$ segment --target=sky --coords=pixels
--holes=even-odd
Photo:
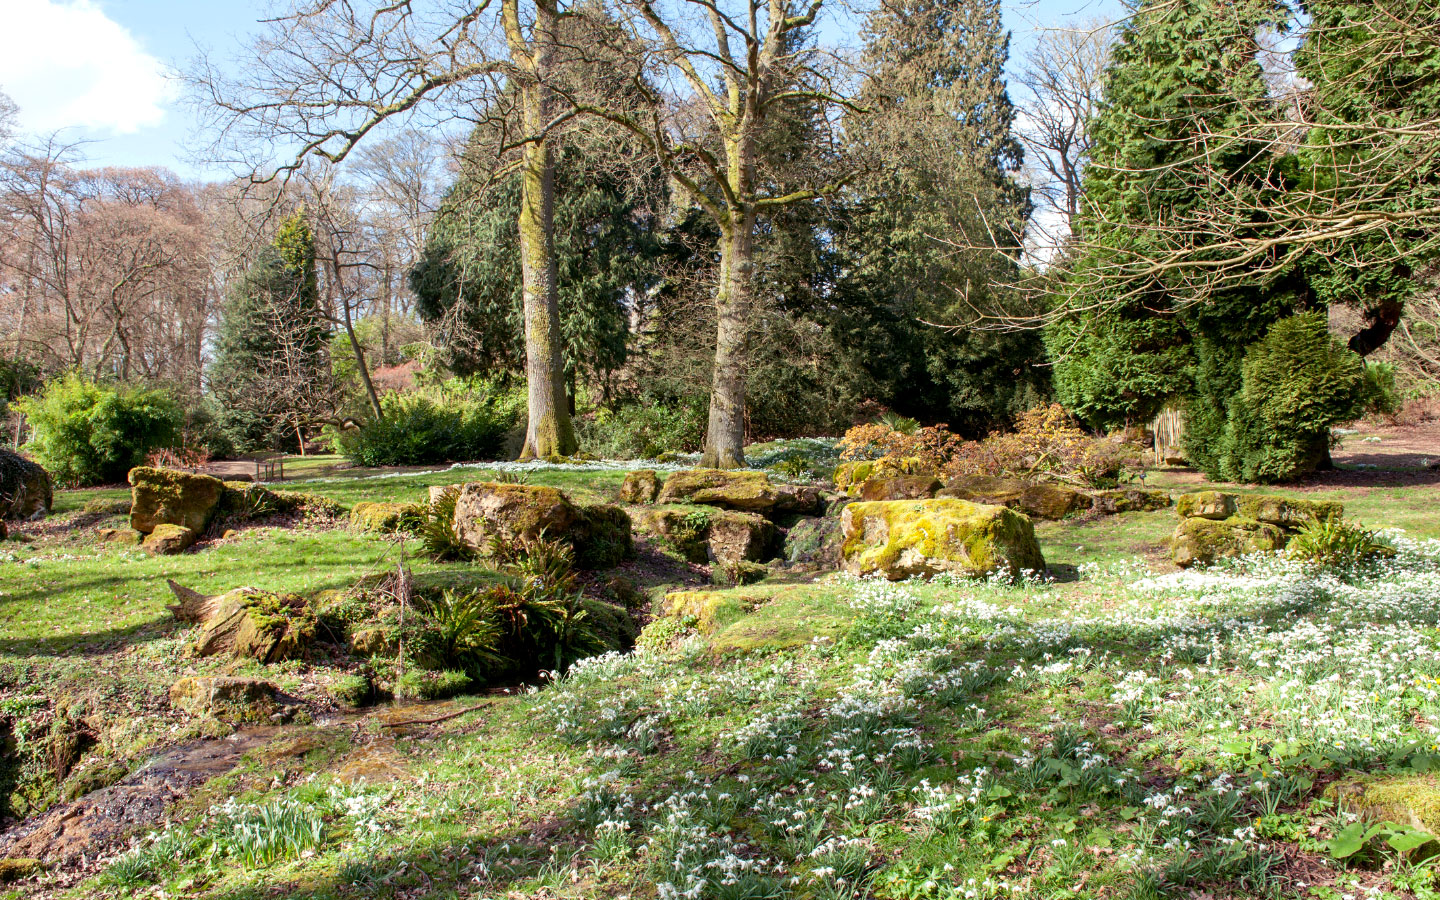
[[[65,142],[83,141],[82,155],[89,166],[164,166],[188,178],[217,178],[223,174],[195,157],[197,126],[174,75],[204,48],[223,58],[240,46],[269,8],[269,3],[240,0],[0,0],[0,89],[19,105],[21,130],[35,136],[58,131]],[[1013,31],[1012,62],[1019,59],[1038,28],[1063,27],[1067,22],[1118,15],[1120,0],[1015,0],[1005,3],[1006,24]]]

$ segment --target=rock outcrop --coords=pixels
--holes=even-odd
[[[719,509],[672,507],[659,507],[649,512],[645,519],[649,529],[663,537],[674,549],[691,562],[700,563],[712,562],[730,564],[746,561],[763,561],[771,558],[778,536],[777,528],[766,518],[758,514]]]
[[[647,504],[655,502],[664,483],[655,470],[645,469],[627,473],[622,483],[619,494],[621,502],[632,504]]]
[[[748,512],[768,512],[774,509],[782,494],[765,472],[713,469],[690,469],[670,474],[657,498],[658,503],[690,503]]]
[[[1306,500],[1268,494],[1236,494],[1210,490],[1182,494],[1176,500],[1176,511],[1182,520],[1170,540],[1171,559],[1181,567],[1212,563],[1222,558],[1283,549],[1291,536],[1309,521],[1343,517],[1343,503]]]
[[[469,545],[480,551],[486,550],[494,540],[514,545],[544,537],[571,543],[578,564],[590,568],[607,568],[633,553],[630,518],[621,508],[607,505],[576,507],[563,492],[549,487],[474,481],[461,487],[455,504],[454,523],[457,534]]]
[[[51,511],[53,499],[53,487],[51,478],[42,466],[11,450],[0,449],[0,519],[23,519],[40,518]]]
[[[351,527],[361,531],[384,533],[393,533],[401,531],[407,521],[417,521],[424,517],[424,508],[417,504],[390,502],[359,502],[353,507],[350,514]]]
[[[1027,482],[1019,479],[989,476],[967,476],[953,479],[938,493],[937,497],[959,499],[981,504],[1003,506],[1018,510],[1033,519],[1058,520],[1090,508],[1093,503],[1091,496],[1073,487],[1047,482]]]
[[[931,499],[943,488],[943,483],[933,476],[917,475],[902,475],[887,477],[871,477],[860,486],[859,499],[869,502],[891,500]]]
[[[216,515],[225,492],[225,485],[220,479],[209,476],[149,467],[136,467],[130,471],[128,479],[132,489],[130,524],[134,530],[149,536],[159,525],[173,525],[187,528],[197,536],[203,533]]]
[[[842,555],[846,572],[856,575],[880,574],[891,580],[948,573],[970,576],[983,576],[1002,569],[1016,575],[1025,570],[1041,571],[1046,567],[1029,518],[1003,506],[982,505],[954,498],[910,501],[855,502],[845,507],[841,521],[843,538]]]
[[[182,678],[170,687],[169,696],[173,706],[191,715],[212,717],[231,725],[263,723],[284,715],[279,692],[274,684],[260,679],[244,677],[203,676]]]
[[[1278,526],[1238,516],[1222,520],[1197,517],[1184,519],[1171,538],[1170,547],[1172,560],[1181,567],[1213,563],[1220,558],[1280,550],[1285,546],[1286,537]]]
[[[927,466],[918,458],[908,457],[902,458],[884,457],[876,460],[857,460],[844,462],[837,466],[833,474],[833,479],[836,489],[852,497],[858,497],[865,482],[873,478],[889,478],[901,476],[935,475],[934,470]]]

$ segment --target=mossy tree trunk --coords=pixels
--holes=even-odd
[[[753,297],[754,247],[754,211],[746,209],[733,215],[729,225],[722,233],[720,272],[715,298],[717,317],[716,346],[706,442],[701,466],[727,469],[744,467],[745,411],[746,400],[744,378]]]
[[[554,226],[554,163],[547,131],[552,117],[553,91],[545,81],[553,59],[558,8],[546,0],[536,3],[535,20],[529,40],[525,38],[519,19],[518,0],[504,0],[505,30],[512,54],[527,76],[521,84],[520,94],[527,142],[523,145],[521,165],[522,190],[519,225],[528,402],[527,432],[520,459],[570,455],[578,450],[565,389],[563,354],[564,343],[559,318],[557,273],[553,242]]]

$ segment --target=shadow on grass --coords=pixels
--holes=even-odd
[[[36,657],[47,656],[97,656],[111,653],[125,648],[168,638],[188,626],[174,620],[167,615],[124,627],[90,632],[82,632],[46,638],[8,639],[0,638],[0,656]]]

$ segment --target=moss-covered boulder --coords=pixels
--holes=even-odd
[[[827,504],[827,496],[818,486],[809,485],[776,484],[777,498],[773,512],[802,516],[819,515],[823,513]]]
[[[455,529],[460,538],[477,550],[485,551],[495,539],[511,546],[538,539],[543,533],[547,539],[569,542],[574,550],[577,563],[586,568],[609,568],[632,554],[631,522],[624,510],[610,504],[577,508],[562,491],[550,487],[486,482],[474,482],[463,485],[456,500],[454,518]]]
[[[279,691],[274,684],[261,679],[241,677],[205,677],[184,678],[174,683],[168,692],[173,706],[193,716],[209,716],[231,725],[263,723],[283,714]]]
[[[781,494],[765,472],[712,469],[691,469],[672,473],[667,479],[657,498],[658,503],[692,503],[742,511],[767,512],[774,508]]]
[[[1339,801],[1344,808],[1352,811],[1373,822],[1387,821],[1414,827],[1440,836],[1440,778],[1433,774],[1406,774],[1365,776],[1337,781],[1327,788],[1326,793],[1331,799]]]
[[[842,555],[846,571],[856,575],[880,574],[893,581],[913,576],[927,577],[944,572],[970,576],[982,576],[1003,569],[1015,575],[1025,570],[1041,571],[1046,567],[1029,518],[1005,507],[976,504],[956,498],[910,501],[859,502],[848,505],[842,514]]]
[[[40,517],[50,512],[53,500],[53,486],[51,476],[40,465],[13,451],[0,448],[0,518],[11,519],[27,519]]]
[[[97,531],[97,537],[102,543],[115,544],[131,547],[140,546],[146,536],[128,527],[122,528],[102,528]]]
[[[1022,512],[1033,519],[1058,520],[1091,507],[1092,503],[1090,496],[1079,490],[1063,485],[1045,482],[1027,482],[1020,479],[992,476],[965,476],[952,479],[938,492],[937,497],[965,500],[984,505],[1004,506]]]
[[[864,482],[860,489],[859,498],[863,501],[908,500],[933,498],[943,487],[943,483],[933,476],[917,475],[904,475],[889,477],[873,477]]]
[[[1215,491],[1199,491],[1180,495],[1176,500],[1176,512],[1182,519],[1197,518],[1212,520],[1223,520],[1234,516],[1237,512],[1236,495]]]
[[[662,601],[662,614],[668,617],[679,619],[706,635],[711,635],[742,618],[756,607],[758,602],[755,598],[745,597],[730,591],[681,591],[667,594]]]
[[[620,489],[619,498],[622,502],[632,504],[647,504],[655,502],[663,486],[663,481],[655,470],[645,469],[630,472],[625,476]]]
[[[676,552],[688,561],[699,564],[705,563],[708,559],[707,542],[711,518],[719,511],[709,507],[668,505],[644,511],[641,521],[646,530],[660,537]]]
[[[1167,491],[1156,489],[1129,487],[1094,492],[1090,495],[1092,500],[1092,509],[1101,514],[1116,514],[1120,513],[1158,510],[1167,508],[1173,504],[1172,496]]]
[[[1237,515],[1277,526],[1288,533],[1298,530],[1311,521],[1343,518],[1344,510],[1343,503],[1332,501],[1320,501],[1264,494],[1260,495],[1239,495],[1236,500]]]
[[[175,524],[163,523],[154,526],[148,534],[144,534],[141,545],[144,550],[153,555],[171,555],[179,553],[193,545],[198,538],[198,533],[189,528]],[[135,532],[138,536],[141,532]]]
[[[21,858],[7,857],[0,860],[0,884],[10,884],[30,878],[42,872],[44,867],[40,860],[31,858]]]
[[[861,489],[865,482],[873,478],[887,478],[905,476],[928,475],[932,476],[936,474],[931,467],[926,466],[920,459],[912,457],[886,457],[875,460],[859,460],[843,462],[834,469],[833,478],[836,489],[853,497],[859,497]]]
[[[209,476],[149,467],[136,467],[130,471],[128,478],[132,491],[130,522],[132,528],[143,534],[150,534],[161,524],[183,526],[198,535],[203,533],[216,515],[225,492],[225,484],[219,479]]]
[[[246,587],[237,589],[215,598],[209,598],[200,633],[192,650],[197,656],[229,655],[236,659],[267,663],[304,657],[316,634],[316,619],[305,600],[297,595],[279,594]]]
[[[403,530],[407,523],[419,521],[425,514],[424,508],[418,504],[391,502],[359,502],[353,507],[350,514],[350,522],[352,527],[360,531],[391,534]]]
[[[1287,538],[1278,526],[1238,516],[1223,520],[1196,517],[1184,519],[1171,537],[1170,546],[1172,560],[1181,567],[1212,563],[1222,558],[1283,549]]]
[[[248,481],[226,480],[224,484],[224,490],[216,516],[235,521],[255,521],[295,511],[301,504],[302,495],[285,492],[272,491],[264,485]]]

